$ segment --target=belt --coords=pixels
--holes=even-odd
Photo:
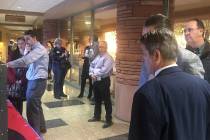
[[[110,76],[106,76],[108,77],[105,77],[101,78],[103,77],[98,77],[96,81],[100,81],[105,80],[110,78]]]
[[[34,80],[41,81],[48,80],[43,78],[39,78]]]
[[[100,77],[102,78],[110,77],[110,74],[107,74],[102,76]]]

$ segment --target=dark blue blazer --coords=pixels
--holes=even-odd
[[[129,140],[210,140],[209,136],[210,112],[210,85],[205,81],[195,76],[186,73],[177,67],[172,67],[166,69],[162,71],[153,79],[149,81],[135,93],[133,100],[131,119],[130,125],[129,136]]]

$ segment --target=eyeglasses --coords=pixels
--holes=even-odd
[[[18,46],[19,45],[25,44],[25,42],[17,42]]]
[[[189,33],[195,30],[200,29],[198,28],[187,28],[182,31],[185,33],[189,32]]]

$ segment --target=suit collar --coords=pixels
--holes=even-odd
[[[162,71],[165,69],[176,66],[178,65],[175,63],[174,64],[168,65],[159,69],[155,72],[155,76],[156,76]]]
[[[208,41],[205,41],[204,47],[201,53],[200,58],[201,59],[202,59],[208,56],[209,54],[210,56],[210,43],[209,45]]]

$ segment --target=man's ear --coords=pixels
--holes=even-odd
[[[205,30],[201,29],[199,30],[199,34],[203,36],[204,35],[204,31]]]
[[[153,60],[154,64],[159,65],[161,62],[161,57],[162,59],[160,51],[157,49],[156,49],[153,54]]]

